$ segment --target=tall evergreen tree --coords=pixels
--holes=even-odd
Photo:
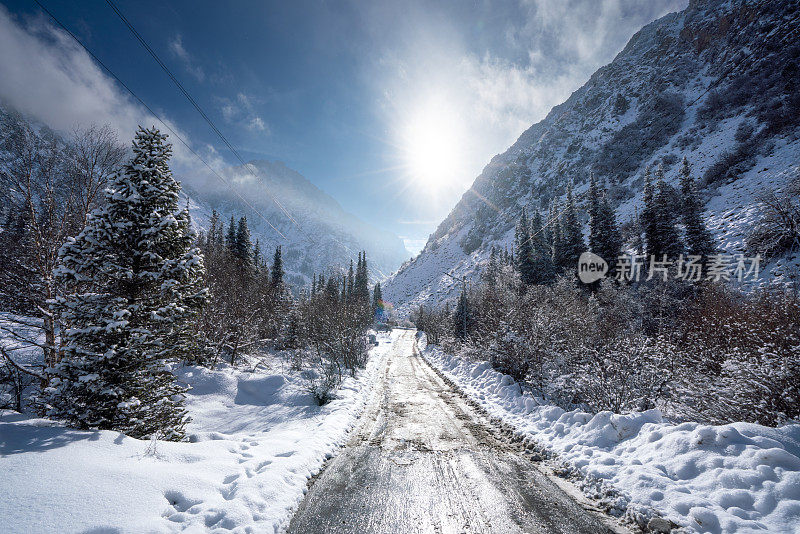
[[[164,364],[189,356],[193,346],[191,324],[199,309],[207,302],[208,293],[203,284],[203,256],[193,246],[195,237],[189,225],[188,211],[178,208],[180,186],[173,178],[168,166],[171,147],[159,130],[139,128],[133,143],[133,158],[112,179],[105,195],[106,205],[91,214],[82,232],[62,247],[55,275],[67,292],[54,300],[53,309],[66,324],[62,334],[63,359],[48,371],[49,382],[42,395],[46,414],[80,428],[115,429],[137,438],[157,435],[165,439],[182,439],[187,418],[183,398],[184,390]]]
[[[225,239],[225,244],[228,248],[231,253],[235,254],[236,245],[237,229],[236,223],[232,214],[231,216],[227,232]]]
[[[272,273],[271,284],[275,288],[284,286],[284,270],[283,266],[281,246],[279,244],[275,250],[271,272]]]
[[[589,197],[589,244],[590,250],[608,262],[610,271],[615,269],[617,258],[621,254],[622,240],[616,221],[615,210],[611,207],[605,187],[599,185],[593,173],[590,178]]]
[[[252,250],[251,235],[248,226],[246,216],[242,216],[239,220],[235,237],[233,252],[238,259],[244,263],[250,263],[252,258]]]
[[[656,177],[651,206],[649,210],[654,219],[650,224],[654,231],[648,238],[648,255],[654,255],[657,260],[661,260],[665,254],[669,260],[675,261],[682,252],[683,248],[677,226],[677,219],[679,212],[675,208],[669,186],[664,182],[663,170],[660,165],[656,172]]]
[[[376,319],[380,319],[383,306],[382,289],[379,281],[374,285],[372,306],[373,313]]]
[[[262,261],[260,243],[258,238],[253,246],[252,259],[253,264],[258,267],[262,266]]]
[[[579,221],[576,203],[575,202],[572,182],[570,181],[567,189],[566,202],[563,213],[560,218],[562,235],[561,236],[563,253],[560,266],[563,271],[576,271],[579,256],[586,251],[586,245],[583,238],[582,227]]]
[[[217,233],[220,231],[221,221],[220,221],[218,212],[216,210],[212,210],[212,214],[210,220],[210,225],[208,233],[206,237],[206,248],[209,249],[216,244]]]
[[[515,267],[520,274],[520,277],[524,285],[530,285],[536,282],[536,275],[533,263],[533,252],[531,242],[530,227],[525,208],[523,208],[516,228],[515,237]]]
[[[453,316],[453,324],[455,337],[463,341],[468,339],[471,322],[469,307],[466,293],[462,291],[457,304],[455,312]]]
[[[495,287],[500,268],[500,259],[498,259],[497,247],[493,245],[491,248],[490,255],[483,277],[489,287],[493,288]]]
[[[531,244],[532,266],[535,284],[545,284],[554,280],[555,276],[555,268],[552,259],[552,252],[547,240],[541,217],[538,210],[534,210],[530,220],[530,228],[529,232]]]
[[[684,156],[680,173],[681,190],[683,203],[683,220],[685,227],[686,250],[689,255],[699,255],[704,259],[713,254],[715,249],[711,235],[707,228],[702,215],[702,207],[699,200],[698,195],[687,158]]]
[[[346,285],[346,301],[351,302],[353,299],[354,291],[353,293],[354,285],[354,274],[353,263],[350,259],[350,264],[347,276]],[[360,262],[360,255],[359,257],[359,264]]]

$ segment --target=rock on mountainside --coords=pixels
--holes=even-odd
[[[720,248],[730,253],[744,252],[743,242],[756,214],[758,195],[769,189],[780,188],[800,173],[800,1],[747,0],[743,1],[692,0],[683,12],[668,14],[639,30],[610,64],[601,68],[565,102],[553,108],[546,118],[527,129],[505,153],[495,156],[428,241],[420,255],[405,264],[384,286],[384,297],[404,313],[423,303],[439,303],[456,296],[459,287],[445,272],[475,278],[493,245],[511,248],[515,225],[524,206],[545,212],[552,199],[563,196],[568,181],[574,181],[579,200],[584,200],[590,172],[608,181],[620,223],[626,223],[641,206],[642,175],[646,166],[663,166],[667,181],[675,183],[681,158],[686,155],[707,205],[705,215]],[[798,258],[781,258],[768,264],[766,276],[783,277]]]
[[[288,281],[295,286],[309,284],[313,273],[325,273],[332,267],[346,267],[351,260],[355,260],[359,251],[366,250],[371,279],[382,280],[410,256],[401,239],[393,234],[379,230],[345,211],[334,198],[319,189],[302,175],[279,161],[256,160],[244,167],[240,166],[227,169],[222,173],[232,186],[252,207],[247,206],[229,188],[222,186],[216,178],[208,177],[205,183],[192,180],[193,186],[183,185],[192,200],[192,215],[202,229],[207,225],[212,209],[216,209],[227,226],[231,214],[238,218],[246,214],[253,239],[259,238],[262,251],[269,261],[276,245],[281,245]],[[274,225],[286,238],[281,237],[270,225]]]

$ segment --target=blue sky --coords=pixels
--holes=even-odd
[[[303,2],[163,2],[119,0],[116,4],[163,59],[246,159],[279,159],[293,167],[359,217],[406,239],[408,248],[416,252],[494,154],[504,151],[524,130],[585,82],[594,70],[613,59],[636,30],[663,14],[685,8],[685,0],[629,1],[625,0],[469,2]],[[98,120],[116,123],[123,134],[141,117],[141,110],[76,48],[68,43],[30,1],[13,1],[0,10],[0,78],[0,97],[58,128]],[[104,2],[41,1],[89,46],[137,94],[184,133],[193,146],[221,165],[235,160]],[[193,164],[185,160],[187,174]]]

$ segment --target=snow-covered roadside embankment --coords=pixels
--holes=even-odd
[[[700,532],[741,532],[800,533],[800,424],[776,428],[746,423],[712,426],[691,422],[676,424],[664,421],[658,410],[620,415],[604,412],[595,415],[577,410],[567,411],[553,405],[545,405],[528,393],[523,393],[513,379],[492,369],[488,362],[475,362],[444,353],[435,346],[426,347],[423,335],[420,341],[423,356],[488,412],[556,455],[558,460],[579,471],[584,478],[601,480],[616,490],[618,502],[609,504],[632,515],[646,515],[651,508],[678,525]]]
[[[250,373],[225,367],[213,371],[199,367],[180,368],[180,378],[193,386],[186,403],[193,420],[187,428],[191,442],[149,442],[136,440],[112,431],[85,432],[68,429],[53,422],[9,412],[0,412],[0,507],[4,533],[109,531],[114,532],[172,532],[186,529],[201,532],[218,528],[247,532],[276,532],[282,530],[306,491],[306,483],[342,445],[372,393],[372,385],[393,339],[382,334],[365,369],[355,378],[346,377],[334,400],[322,407],[316,405],[296,372],[283,372],[279,366]]]

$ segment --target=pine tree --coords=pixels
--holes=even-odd
[[[272,275],[271,281],[271,285],[275,288],[283,286],[284,282],[284,271],[283,266],[281,246],[279,244],[276,248],[273,259],[273,263],[271,271]]]
[[[467,297],[465,292],[462,291],[457,304],[453,319],[454,334],[457,339],[466,340],[469,334],[470,324],[470,317]]]
[[[520,273],[520,277],[524,285],[530,285],[536,282],[536,274],[534,270],[533,259],[533,253],[531,244],[530,227],[525,208],[523,208],[515,233],[515,268]]]
[[[246,216],[244,216],[239,219],[233,249],[234,255],[242,262],[248,264],[251,262],[252,256],[252,245]]]
[[[376,319],[380,321],[382,314],[383,304],[382,291],[381,286],[379,281],[375,285],[373,292],[373,298],[372,305],[373,313]]]
[[[556,274],[552,259],[552,253],[547,241],[541,218],[539,211],[535,209],[530,219],[530,228],[529,232],[531,244],[532,266],[535,284],[547,284],[554,280]]]
[[[649,166],[645,169],[643,191],[643,198],[644,206],[642,210],[640,219],[645,238],[646,245],[645,252],[648,257],[661,257],[659,233],[659,227],[657,219],[658,215],[656,207],[656,193],[652,181],[651,172]]]
[[[235,254],[237,232],[236,231],[237,229],[233,214],[231,216],[225,240],[225,244],[228,248],[229,251],[233,254]]]
[[[549,226],[550,230],[549,234],[552,252],[552,261],[557,272],[561,272],[565,263],[565,254],[561,219],[559,216],[560,205],[555,199],[551,205],[549,216]]]
[[[183,398],[186,389],[178,384],[165,364],[188,357],[193,347],[191,324],[199,309],[207,302],[208,292],[203,286],[203,256],[192,246],[195,238],[189,224],[188,212],[178,208],[179,185],[172,176],[167,163],[172,149],[160,131],[139,128],[133,143],[133,158],[112,179],[105,195],[106,205],[92,213],[81,233],[62,247],[55,275],[66,291],[65,296],[54,299],[53,308],[66,325],[62,333],[63,360],[48,371],[49,382],[42,394],[45,414],[80,428],[115,429],[138,439],[156,435],[164,439],[182,439],[187,418]]]
[[[212,214],[210,220],[210,227],[208,233],[206,237],[206,249],[211,249],[216,243],[217,234],[219,230],[221,223],[218,212],[216,210],[212,210]]]
[[[686,247],[688,255],[699,255],[704,259],[713,254],[715,249],[711,235],[707,228],[702,215],[702,209],[687,158],[684,156],[680,173],[681,190],[683,202],[683,217],[685,228]]]
[[[589,244],[590,250],[608,262],[611,272],[615,269],[617,258],[621,254],[622,242],[614,211],[610,204],[606,189],[598,184],[593,173],[590,178],[589,197]]]
[[[259,239],[257,239],[253,247],[252,257],[252,261],[255,266],[261,267],[262,263],[261,251]]]
[[[654,186],[650,181],[648,172],[645,179],[645,206],[642,215],[647,243],[647,255],[660,261],[665,254],[670,261],[675,261],[682,251],[682,245],[676,224],[677,214],[672,204],[671,198],[668,187],[663,178],[663,171],[660,166],[656,172],[656,181]]]
[[[562,255],[560,265],[562,271],[576,271],[579,256],[586,251],[586,246],[582,232],[582,227],[578,218],[577,208],[574,197],[572,181],[567,187],[566,204],[560,220]]]
[[[354,279],[354,274],[353,263],[351,259],[347,276],[346,285],[346,301],[350,303],[353,299]]]

